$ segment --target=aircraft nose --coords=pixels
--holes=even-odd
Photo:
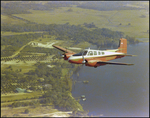
[[[71,64],[72,63],[72,56],[68,58],[68,60]]]
[[[69,57],[68,59],[69,63],[71,61],[71,57]]]

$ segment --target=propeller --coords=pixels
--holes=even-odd
[[[58,50],[58,54],[61,56],[62,55]]]
[[[83,55],[84,51],[82,54],[83,61],[81,62],[84,64],[87,62],[84,57]]]
[[[65,55],[67,51],[68,48],[67,47],[65,51],[63,55],[62,53],[62,58],[63,58],[67,55]]]

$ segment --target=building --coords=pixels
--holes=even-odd
[[[15,91],[17,93],[23,93],[27,92],[26,89],[16,88]]]

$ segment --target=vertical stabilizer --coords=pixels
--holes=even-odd
[[[127,39],[121,38],[119,44],[118,51],[116,52],[127,53]]]

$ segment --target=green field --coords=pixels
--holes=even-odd
[[[16,35],[26,34],[30,34],[33,33],[31,34],[38,33],[43,33],[43,31],[37,32],[7,32],[1,31],[1,35],[3,36]]]
[[[2,15],[1,13],[1,24],[5,23],[8,24],[20,24],[25,23],[25,22],[19,19],[13,18],[7,15]]]
[[[95,10],[78,8],[75,6],[74,6],[70,8],[74,11],[70,12],[66,11],[71,7],[64,7],[57,9],[56,9],[53,11],[47,11],[29,10],[33,13],[31,14],[14,14],[14,16],[20,17],[24,19],[28,20],[32,22],[50,24],[54,24],[52,23],[59,24],[63,24],[68,22],[72,25],[77,25],[85,23],[91,23],[93,22],[97,27],[102,28],[108,28],[112,30],[119,31],[121,31],[130,36],[137,37],[149,38],[149,33],[146,31],[149,30],[149,15],[147,11],[143,10],[133,10],[107,11],[99,11]],[[146,16],[142,18],[141,17],[142,15]],[[123,25],[118,25],[121,23]],[[132,25],[127,25],[130,23]]]
[[[1,102],[5,101],[9,101],[12,100],[10,101],[20,100],[28,98],[29,100],[29,98],[38,97],[42,95],[42,93],[40,92],[33,92],[31,93],[18,93],[5,95],[1,95]]]

